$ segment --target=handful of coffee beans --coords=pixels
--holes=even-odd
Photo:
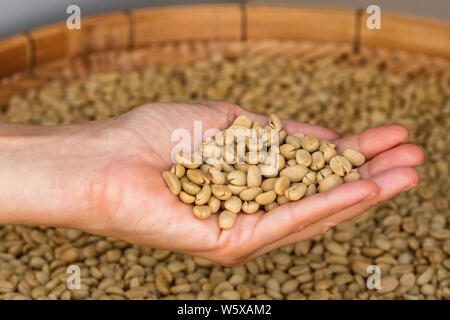
[[[365,161],[364,155],[353,149],[346,149],[341,156],[337,154],[335,144],[327,140],[320,140],[313,136],[300,133],[287,135],[278,116],[271,114],[267,125],[263,126],[244,115],[238,116],[229,128],[204,141],[199,152],[188,154],[179,153],[176,157],[177,164],[161,174],[173,195],[178,195],[181,201],[188,204],[194,204],[193,213],[198,219],[205,219],[221,210],[218,220],[220,228],[228,229],[234,226],[238,213],[253,214],[262,209],[267,211],[292,201],[296,201],[319,192],[324,192],[343,183],[359,180],[360,176],[356,168],[362,165]]]

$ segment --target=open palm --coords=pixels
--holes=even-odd
[[[237,115],[244,114],[264,125],[268,121],[265,116],[253,114],[235,105],[225,102],[206,102],[197,104],[154,103],[138,108],[116,119],[116,126],[120,127],[119,136],[113,136],[118,155],[111,157],[98,179],[102,180],[95,192],[95,201],[104,220],[91,231],[121,238],[136,244],[182,252],[209,259],[228,265],[238,265],[283,245],[307,239],[326,232],[330,228],[359,214],[376,204],[413,187],[419,183],[418,175],[413,168],[423,162],[424,155],[421,149],[415,145],[401,144],[408,139],[408,130],[398,125],[389,125],[370,129],[358,135],[342,138],[336,133],[328,129],[289,120],[284,121],[285,130],[290,134],[297,132],[314,135],[320,139],[328,139],[335,142],[339,153],[348,148],[352,148],[363,153],[369,161],[359,168],[362,180],[341,185],[327,192],[321,193],[281,206],[266,213],[261,211],[252,215],[240,214],[234,227],[228,230],[221,230],[218,226],[216,214],[205,220],[194,218],[191,205],[184,204],[170,192],[161,176],[162,171],[168,170],[172,166],[171,151],[177,142],[171,141],[172,131],[178,128],[185,128],[193,134],[195,120],[202,121],[203,131],[211,128],[226,129]]]

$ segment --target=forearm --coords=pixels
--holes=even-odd
[[[82,162],[76,159],[76,149],[82,148],[82,141],[72,134],[74,128],[69,126],[55,127],[44,127],[1,123],[0,128],[0,225],[9,224],[38,225],[70,227],[78,227],[89,210],[89,204],[86,198],[86,175],[76,173],[81,172]]]

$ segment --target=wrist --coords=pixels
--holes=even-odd
[[[78,149],[83,148],[81,140],[77,136],[73,135],[70,127],[43,127],[9,124],[0,124],[0,225],[5,224],[40,225],[74,228],[80,228],[85,222],[81,219],[84,215],[79,213],[87,212],[89,204],[85,197],[86,185],[86,175],[80,174],[82,166],[80,161],[73,161]]]

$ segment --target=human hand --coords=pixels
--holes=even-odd
[[[424,155],[421,149],[414,145],[400,145],[408,139],[408,131],[404,127],[393,125],[374,128],[355,136],[341,139],[335,132],[324,128],[290,121],[283,121],[288,134],[299,132],[334,141],[339,153],[348,148],[359,150],[369,159],[359,170],[362,180],[341,185],[327,192],[314,195],[282,206],[265,213],[261,211],[252,215],[240,214],[234,227],[228,230],[221,230],[218,226],[216,214],[203,221],[194,217],[191,205],[184,204],[170,192],[161,176],[162,171],[168,170],[172,166],[171,151],[175,143],[170,141],[173,130],[184,127],[193,134],[193,120],[202,120],[203,130],[211,128],[223,129],[229,126],[236,116],[244,114],[264,125],[266,117],[253,114],[229,103],[223,102],[205,102],[198,104],[171,104],[155,103],[138,108],[118,118],[69,127],[62,131],[66,145],[73,145],[77,141],[83,140],[81,148],[64,152],[66,165],[78,169],[76,180],[73,172],[68,174],[60,160],[56,171],[66,178],[66,182],[77,180],[76,185],[81,192],[73,191],[73,198],[81,199],[76,211],[67,215],[73,218],[60,221],[56,225],[76,228],[103,235],[117,237],[136,244],[177,251],[212,260],[228,265],[241,264],[278,247],[310,238],[324,233],[330,228],[362,213],[372,206],[411,188],[419,183],[418,175],[413,168],[423,162]]]

